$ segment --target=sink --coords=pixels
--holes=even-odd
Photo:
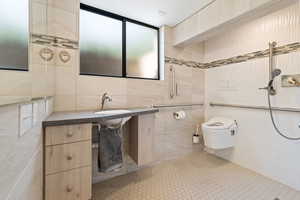
[[[100,124],[106,126],[111,127],[115,127],[121,124],[122,127],[131,117],[125,117],[123,118],[109,119],[105,120],[105,119],[100,121]],[[101,111],[98,111],[93,114],[100,115],[113,115],[129,113],[131,111],[127,110],[105,110]]]
[[[102,111],[98,111],[93,114],[111,115],[118,114],[122,114],[130,112],[129,110],[104,110]]]

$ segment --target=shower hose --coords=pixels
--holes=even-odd
[[[275,122],[274,115],[273,116],[273,111],[271,103],[271,98],[270,89],[268,89],[268,102],[270,115],[272,123],[277,133],[281,136],[289,140],[300,140],[300,137],[289,137],[282,133],[277,126]]]

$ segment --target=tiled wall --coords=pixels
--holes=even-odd
[[[42,190],[42,135],[41,120],[46,117],[47,113],[39,113],[36,124],[21,137],[19,135],[19,104],[12,104],[14,105],[0,106],[0,178],[0,199],[7,200],[41,200]],[[33,97],[50,96],[54,96],[56,91],[60,90],[56,88],[62,84],[56,82],[56,74],[60,74],[60,71],[76,64],[72,65],[73,59],[67,63],[62,62],[57,57],[62,48],[55,48],[54,58],[50,61],[46,61],[39,56],[41,51],[49,46],[32,43],[30,40],[29,47],[29,72],[10,71],[0,70],[0,105],[12,102],[30,99]],[[30,0],[30,34],[50,34],[56,36],[60,36],[72,40],[78,39],[77,22],[76,12],[78,12],[79,1],[69,0]],[[44,108],[42,101],[39,101],[40,108]],[[52,111],[52,105],[48,114]]]
[[[206,110],[206,118],[217,116],[224,116],[237,120],[239,125],[239,131],[237,135],[237,142],[235,148],[231,150],[216,152],[217,155],[236,163],[244,167],[249,168],[271,178],[286,184],[300,191],[300,182],[298,177],[300,176],[300,160],[295,158],[300,150],[300,141],[288,141],[277,134],[272,126],[268,111],[263,111],[245,109],[212,107],[208,106]],[[300,4],[298,3],[289,7],[243,25],[238,28],[220,36],[212,38],[205,43],[205,62],[210,62],[214,60],[229,58],[235,56],[268,48],[268,42],[276,41],[279,46],[300,41]],[[206,103],[212,102],[234,104],[262,106],[267,106],[267,100],[266,91],[257,89],[267,85],[268,79],[268,58],[261,58],[241,63],[226,65],[216,68],[208,69],[205,76],[206,92]],[[280,85],[280,78],[278,78],[275,83],[278,90],[278,95],[272,98],[273,106],[300,108],[299,100],[300,96],[299,88],[282,88]],[[299,136],[299,125],[300,121],[299,114],[286,112],[275,112],[275,117],[280,130],[286,134],[293,137]],[[276,66],[282,70],[282,74],[300,74],[300,56],[299,52],[293,52],[288,54],[276,56]]]
[[[30,41],[29,46],[29,71],[11,71],[1,70],[0,75],[0,104],[4,104],[8,102],[14,101],[16,99],[21,99],[34,97],[47,96],[53,96],[55,92],[55,69],[45,61],[39,57],[39,51],[47,46],[32,44]],[[48,19],[47,0],[29,0],[30,8],[30,33],[51,33],[52,28],[48,26],[49,21]]]
[[[0,199],[7,200],[41,200],[42,194],[42,127],[41,123],[43,119],[53,112],[53,99],[49,99],[47,100],[40,100],[29,102],[23,105],[35,104],[32,114],[33,114],[34,123],[28,128],[24,135],[20,136],[21,127],[19,118],[20,114],[20,106],[23,104],[17,104],[6,106],[0,106],[0,164],[1,162],[0,171]]]
[[[71,56],[71,61],[63,66],[56,64],[55,111],[93,110],[100,109],[101,95],[107,91],[112,97],[113,101],[106,104],[106,108],[121,108],[144,107],[159,104],[202,103],[204,100],[204,71],[176,65],[172,65],[176,70],[176,74],[179,85],[179,95],[171,101],[169,92],[170,90],[170,65],[165,65],[165,79],[160,81],[133,79],[87,76],[79,75],[79,49],[67,49]],[[169,143],[170,148],[172,148],[173,156],[182,154],[184,152],[193,151],[193,146],[191,140],[193,132],[196,128],[196,124],[203,120],[203,107],[197,107],[199,108],[187,109],[188,118],[179,122],[172,120],[174,110],[163,111],[157,115],[157,122],[158,130],[156,138],[157,142],[165,144]],[[176,48],[172,47],[172,29],[168,27],[163,27],[165,41],[163,45],[165,46],[165,54],[174,57],[182,59],[190,59],[200,61],[203,59],[203,46],[197,45],[184,48]],[[166,159],[171,156],[168,153],[167,145],[162,145],[156,150],[164,153],[157,154],[157,160]],[[178,145],[183,137],[186,142],[182,147]],[[177,124],[182,124],[175,131],[173,127]],[[167,126],[165,126],[167,119],[169,121]],[[168,134],[171,140],[166,139]],[[163,114],[165,118],[161,118]],[[73,12],[78,14],[78,11]]]

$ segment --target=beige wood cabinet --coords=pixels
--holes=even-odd
[[[91,168],[92,162],[91,144],[92,124],[81,124],[77,125],[57,126],[45,128],[44,153],[44,173],[45,177],[44,192],[44,200],[91,200],[92,181],[91,180],[92,172]]]
[[[75,124],[77,125],[51,126],[45,128],[44,137],[44,200],[92,200],[92,128],[92,124]],[[139,166],[144,166],[153,163],[154,159],[153,147],[154,143],[155,118],[155,114],[146,114],[132,117],[132,118],[129,122],[129,154],[137,164]]]
[[[144,114],[146,115],[141,115],[133,117],[130,121],[130,125],[129,146],[129,153],[132,158],[138,165],[139,166],[143,166],[151,164],[154,160],[154,146],[153,148],[154,143],[155,119],[155,115],[153,114]]]

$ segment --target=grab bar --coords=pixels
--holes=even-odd
[[[269,110],[269,107],[265,106],[249,106],[245,105],[231,104],[212,103],[208,104],[213,107],[223,107],[240,108],[250,109],[263,110]],[[298,108],[292,108],[276,107],[272,107],[273,110],[276,111],[294,112],[300,112],[300,109]]]
[[[170,98],[173,99],[175,95],[174,89],[175,85],[175,70],[173,66],[170,66],[171,77],[171,81],[170,94]]]
[[[173,105],[153,105],[153,108],[166,108],[179,107],[183,107],[198,106],[202,106],[205,104],[175,104]]]

